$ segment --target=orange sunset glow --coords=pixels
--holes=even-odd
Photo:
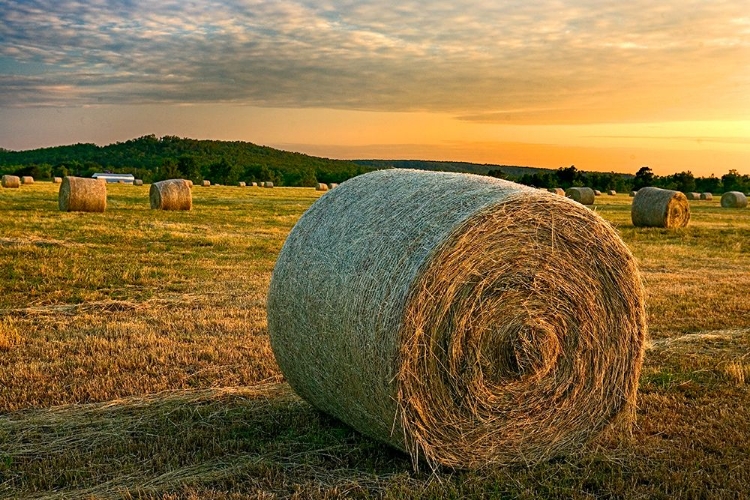
[[[536,0],[492,5],[477,1],[439,2],[306,1],[291,0],[220,3],[105,2],[89,4],[43,1],[11,1],[3,8],[0,53],[0,146],[11,151],[90,141],[102,145],[148,134],[245,141],[332,158],[446,160],[556,168],[573,164],[583,170],[633,172],[645,164],[661,175],[688,170],[697,175],[721,175],[731,169],[750,174],[750,15],[744,2],[585,2]]]

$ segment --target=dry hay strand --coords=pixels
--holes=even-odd
[[[185,180],[181,179],[170,179],[151,184],[149,196],[151,208],[165,210],[191,210],[192,206],[192,195],[191,188]]]
[[[62,182],[62,177],[53,177],[52,182],[54,184],[61,184]]]
[[[688,225],[690,218],[690,207],[685,195],[681,192],[653,187],[644,187],[638,191],[633,200],[631,207],[631,219],[634,226],[639,227],[651,227],[674,228],[684,227]]]
[[[688,192],[686,195],[687,200],[694,201],[696,200],[700,200],[700,194],[695,192]]]
[[[63,178],[59,191],[58,198],[59,210],[67,212],[75,211],[86,212],[105,212],[107,201],[107,194],[106,181],[100,179],[90,178],[84,178],[67,176]]]
[[[324,183],[317,183],[316,187],[316,191],[328,191],[329,189],[328,185]]]
[[[272,188],[274,187],[274,183],[269,181],[267,181],[263,183],[263,187],[268,188]]]
[[[21,183],[25,185],[29,184],[29,185],[34,183],[34,178],[31,176],[22,176],[21,179]]]
[[[631,191],[629,195],[631,197],[635,197],[635,196],[637,193],[637,191]]]
[[[141,179],[135,179],[133,183],[133,185],[138,186],[142,186],[143,184],[143,180]]]
[[[709,201],[713,199],[712,193],[708,192],[705,192],[700,194],[700,199]]]
[[[607,195],[614,196],[617,194],[616,190],[609,190]]]
[[[3,188],[20,188],[21,181],[20,177],[12,175],[3,175],[0,182]]]
[[[359,175],[317,200],[293,228],[282,249],[273,272],[267,304],[269,330],[274,353],[284,375],[296,392],[310,403],[368,435],[409,453],[416,465],[419,459],[460,468],[477,468],[499,464],[532,463],[574,450],[614,422],[626,428],[632,421],[646,334],[644,294],[635,259],[612,227],[597,214],[568,199],[506,181],[475,175],[393,169]]]
[[[593,189],[586,187],[570,187],[566,192],[566,196],[571,199],[581,204],[586,205],[590,205],[594,204],[595,198],[595,192]]]
[[[204,187],[208,187],[211,186],[211,182],[208,180],[203,180],[202,182],[202,186]]]
[[[725,208],[743,208],[747,207],[748,203],[748,199],[742,192],[736,191],[730,191],[723,194],[721,198],[721,206]]]
[[[559,195],[564,197],[565,195],[565,191],[561,188],[558,187],[554,188],[548,188],[548,192]]]

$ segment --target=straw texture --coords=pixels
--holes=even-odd
[[[190,187],[184,179],[171,179],[160,181],[152,184],[149,191],[150,204],[152,209],[170,210],[191,210],[192,206],[192,192]]]
[[[612,421],[627,422],[632,418],[646,332],[643,292],[635,261],[613,228],[594,213],[565,198],[490,177],[396,169],[373,172],[350,179],[314,203],[293,228],[276,262],[268,297],[268,321],[273,351],[286,378],[300,396],[364,433],[410,453],[413,459],[462,468],[540,461],[578,447]]]
[[[595,193],[593,189],[586,187],[570,187],[566,192],[566,196],[581,204],[586,205],[590,205],[594,204],[595,198]]]
[[[3,188],[19,188],[21,183],[20,177],[12,175],[3,175],[1,180],[1,184]]]
[[[747,197],[741,192],[737,191],[731,191],[723,194],[721,198],[721,206],[725,208],[743,208],[747,207],[748,203]]]
[[[686,196],[681,192],[653,187],[644,187],[637,192],[632,202],[631,209],[631,215],[632,223],[638,227],[652,227],[675,228],[684,227],[688,225],[690,218],[690,207]]]
[[[69,212],[73,211],[88,212],[105,212],[107,201],[107,193],[106,182],[102,179],[73,177],[67,176],[63,178],[59,189],[58,200],[59,210]]]

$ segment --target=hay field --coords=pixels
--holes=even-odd
[[[265,298],[275,258],[296,218],[322,193],[309,188],[194,187],[192,212],[151,211],[147,186],[109,185],[106,213],[62,213],[57,209],[57,185],[39,182],[0,194],[0,498],[36,497],[81,498],[308,498],[369,497],[404,498],[522,497],[739,498],[750,488],[750,209],[721,209],[719,201],[691,201],[690,227],[674,230],[632,227],[629,195],[598,197],[593,208],[614,224],[640,263],[646,286],[651,342],[641,377],[637,421],[632,441],[603,437],[584,452],[535,466],[466,472],[445,470],[412,472],[410,458],[363,436],[313,409],[290,392],[273,359],[266,329]]]

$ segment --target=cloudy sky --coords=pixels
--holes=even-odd
[[[581,169],[632,172],[647,164],[659,174],[691,169],[694,173],[723,175],[731,167],[750,174],[750,5],[747,0],[584,1],[564,0],[481,1],[259,0],[200,1],[144,0],[0,0],[0,147],[16,150],[82,142],[107,144],[149,134],[246,141],[336,158],[422,158],[556,167],[574,164]]]

